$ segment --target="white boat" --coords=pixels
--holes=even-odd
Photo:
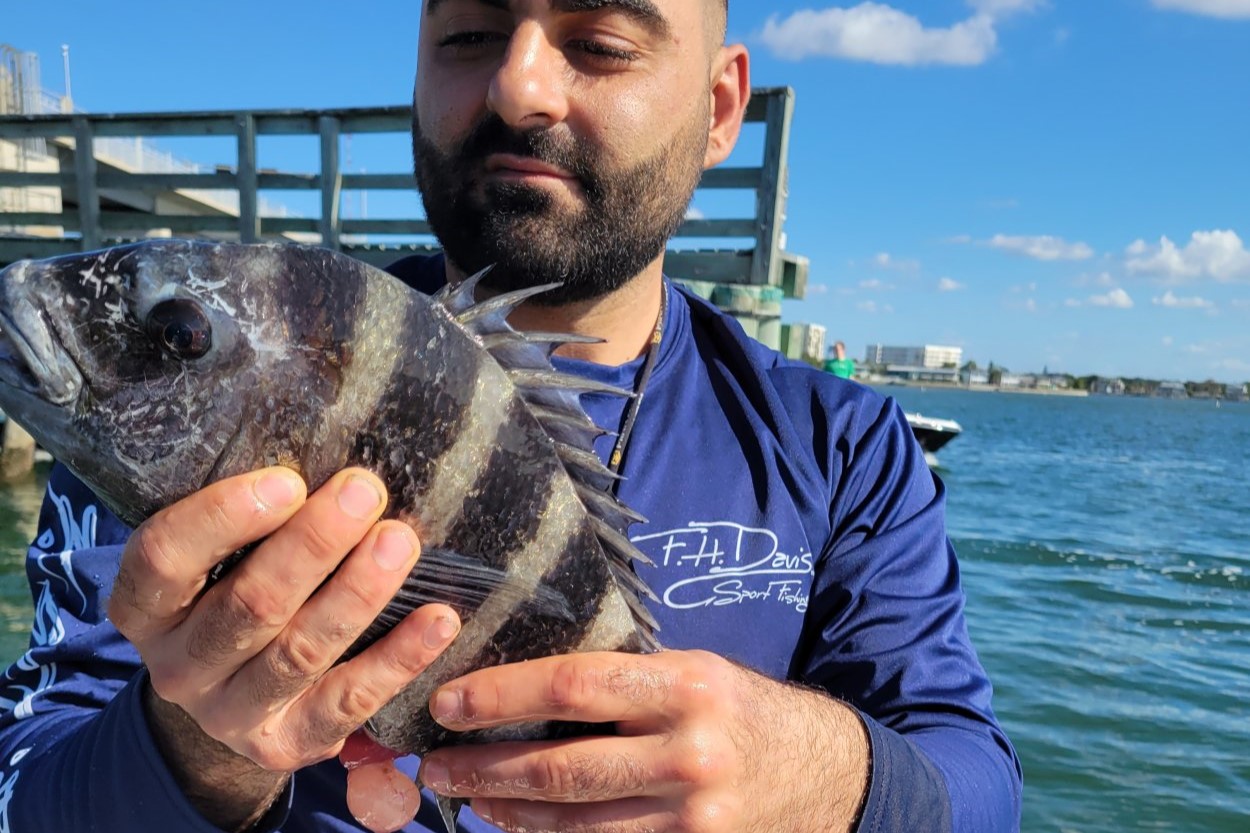
[[[962,427],[955,420],[927,417],[917,413],[905,413],[906,418],[916,438],[928,457],[933,455],[962,432]]]

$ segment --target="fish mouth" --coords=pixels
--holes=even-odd
[[[8,311],[0,311],[0,384],[42,400],[54,406],[65,406],[76,399],[82,387],[83,377],[66,352],[60,347],[42,316],[30,308],[30,314],[23,316],[26,328],[18,326]]]

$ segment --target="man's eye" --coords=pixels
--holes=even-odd
[[[439,47],[447,47],[457,51],[470,50],[506,41],[506,35],[495,31],[474,31],[457,32],[446,36],[439,42]]]
[[[637,52],[612,46],[596,40],[580,40],[569,44],[574,48],[605,63],[625,65],[632,62],[639,57]]]

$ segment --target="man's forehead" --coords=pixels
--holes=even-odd
[[[652,0],[542,0],[557,11],[573,13],[612,10],[619,11],[652,28],[667,32],[671,27],[669,20],[658,4]],[[480,5],[507,11],[520,4],[518,0],[427,0],[426,15],[432,15],[438,8],[453,2]]]

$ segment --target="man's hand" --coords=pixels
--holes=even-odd
[[[134,532],[125,548],[109,608],[109,619],[136,647],[151,676],[145,703],[154,738],[187,797],[210,822],[226,829],[243,829],[258,820],[281,791],[290,772],[336,754],[347,736],[426,668],[458,631],[455,611],[438,604],[419,609],[367,650],[342,665],[333,665],[393,596],[419,557],[417,536],[402,522],[378,522],[386,502],[384,486],[375,476],[362,470],[343,471],[306,499],[304,482],[291,470],[274,468],[217,482],[156,514]],[[263,537],[264,541],[219,582],[204,592],[209,571],[224,557]]]
[[[432,751],[423,761],[420,780],[440,794],[471,799],[472,810],[507,831],[595,831],[603,833],[822,831],[851,831],[867,790],[869,755],[867,733],[855,711],[823,694],[773,681],[710,653],[673,651],[643,656],[603,653],[562,656],[477,671],[441,688],[431,701],[432,714],[445,726],[459,731],[533,720],[562,720],[615,724],[616,734],[556,741],[469,746]]]

